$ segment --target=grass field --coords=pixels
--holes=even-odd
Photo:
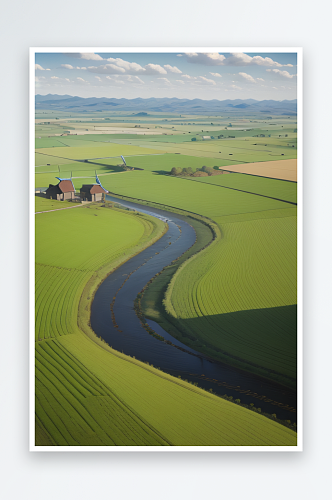
[[[235,173],[230,175],[222,175],[202,177],[193,178],[189,177],[188,180],[195,180],[195,181],[207,183],[214,186],[226,187],[257,194],[263,196],[270,197],[295,203],[297,202],[297,184],[292,182],[287,182],[277,179],[269,179],[262,177]]]
[[[222,229],[222,238],[214,242],[205,250],[186,262],[174,276],[167,292],[165,303],[166,310],[178,320],[180,329],[187,334],[191,346],[223,361],[228,357],[253,365],[252,372],[257,368],[257,373],[267,372],[266,376],[287,383],[282,377],[289,377],[288,385],[295,385],[296,375],[296,301],[296,213],[295,209],[281,211],[272,218],[259,218],[259,214],[252,215],[252,220],[218,224]],[[232,365],[237,363],[233,360],[228,360]],[[268,375],[269,371],[277,375]]]
[[[160,221],[112,209],[91,206],[36,215],[36,446],[62,446],[171,445],[246,445],[251,446],[296,445],[296,434],[278,423],[222,399],[113,350],[94,336],[87,326],[88,302],[81,298],[90,297],[91,289],[87,284],[94,277],[94,287],[105,274],[140,248],[158,236],[164,227]],[[48,200],[39,200],[39,207],[48,206]],[[83,324],[86,332],[80,330]]]
[[[217,188],[206,183],[188,181],[187,179],[153,174],[149,172],[134,171],[123,174],[110,175],[101,177],[103,185],[111,192],[144,200],[153,201],[173,207],[176,207],[211,218],[227,215],[287,208],[286,203],[228,189]]]
[[[149,284],[140,303],[144,314],[157,321],[181,342],[215,359],[294,389],[296,385],[296,207],[284,202],[297,203],[297,190],[296,179],[296,120],[273,116],[272,120],[174,115],[155,114],[140,118],[107,112],[79,114],[39,111],[40,122],[36,126],[35,187],[58,183],[55,176],[72,177],[76,192],[83,184],[94,183],[96,170],[104,187],[113,193],[196,215],[198,220],[186,219],[196,229],[197,239],[195,245]],[[296,445],[296,433],[275,422],[115,351],[95,336],[89,326],[89,308],[93,294],[101,280],[118,265],[159,237],[164,229],[163,222],[126,211],[92,205],[36,215],[36,445],[52,445],[137,445],[226,445],[245,446]],[[199,178],[181,178],[168,175],[173,167],[191,167],[193,171],[203,166],[222,167],[239,173]],[[72,203],[54,201],[36,197],[36,212],[72,207]],[[145,171],[122,172],[120,154],[125,157],[128,165]],[[68,130],[77,135],[59,136]],[[203,140],[203,135],[215,138]]]
[[[209,183],[167,176],[156,175],[148,172],[130,172],[125,176],[104,177],[103,182],[106,187],[116,193],[183,209],[212,219],[219,227],[220,237],[209,247],[184,265],[173,279],[175,284],[170,288],[171,300],[167,301],[167,312],[175,321],[175,325],[182,335],[172,331],[182,342],[212,357],[280,382],[290,387],[295,387],[296,372],[296,207],[292,208],[290,204],[255,195],[223,188]],[[248,178],[253,191],[287,198],[291,201],[296,199],[296,184],[267,179],[234,174],[205,178],[214,182],[232,183],[243,188],[243,177]],[[247,347],[248,323],[255,332],[255,345],[250,351]],[[232,342],[220,333],[224,329],[230,331],[228,323],[231,319],[237,335],[230,335]],[[144,312],[153,319],[147,305]],[[282,350],[276,351],[282,337]],[[283,357],[287,351],[289,360],[285,363]],[[257,311],[249,316],[243,311]]]
[[[63,147],[51,148],[43,148],[43,154],[56,157],[74,160],[77,159],[89,159],[109,157],[119,157],[120,161],[120,155],[128,155],[128,156],[140,154],[160,154],[159,150],[136,146],[132,146],[128,145],[124,146],[115,144],[109,144],[105,145],[103,142],[100,147],[88,145],[88,146]]]

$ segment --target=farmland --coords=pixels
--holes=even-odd
[[[87,284],[93,276],[97,282],[111,269],[134,252],[137,247],[158,236],[164,225],[152,219],[117,210],[91,206],[36,215],[36,409],[36,444],[40,446],[120,445],[151,446],[184,445],[296,445],[296,437],[294,432],[260,415],[240,407],[115,351],[94,336],[92,332],[83,332],[79,325],[84,323],[85,305],[80,304],[80,299]],[[68,245],[68,237],[77,242],[82,227],[90,239],[87,245]]]
[[[37,112],[35,151],[35,185],[42,188],[57,183],[55,176],[72,179],[77,192],[83,184],[94,183],[96,172],[104,187],[117,196],[181,213],[197,232],[196,244],[178,260],[153,279],[144,291],[141,302],[143,315],[161,324],[174,338],[207,357],[292,390],[296,389],[297,351],[296,317],[297,289],[296,238],[297,234],[296,117],[272,116],[270,120],[257,116],[233,118],[156,113],[140,118],[110,111],[80,113],[46,110]],[[165,228],[162,221],[123,210],[92,205],[36,215],[36,442],[38,446],[117,445],[153,446],[184,445],[265,445],[296,445],[296,436],[293,431],[273,421],[114,350],[94,334],[89,325],[89,310],[93,294],[104,277],[123,262],[160,237]],[[169,175],[173,167],[199,169],[205,166],[237,173],[199,177]],[[59,202],[36,197],[36,212],[72,207],[71,202]],[[128,166],[137,170],[123,171],[120,155],[124,156]]]

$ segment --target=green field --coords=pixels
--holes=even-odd
[[[297,183],[235,173],[197,178],[169,176],[172,167],[199,169],[203,166],[232,168],[235,164],[290,159],[297,157],[296,120],[273,116],[272,120],[192,116],[154,114],[139,119],[114,112],[89,113],[48,112],[38,111],[38,117],[52,122],[36,125],[35,187],[45,187],[58,182],[55,177],[72,177],[76,192],[85,184],[95,183],[95,171],[105,188],[115,194],[177,211],[196,229],[197,241],[191,249],[154,279],[145,289],[140,305],[145,316],[154,320],[183,343],[214,359],[292,388],[296,388],[296,211]],[[160,236],[164,228],[163,222],[122,210],[91,205],[36,215],[36,445],[52,445],[133,445],[137,446],[198,445],[245,446],[296,445],[296,433],[278,423],[182,381],[114,350],[96,337],[89,326],[90,300],[100,281],[116,267]],[[74,207],[72,202],[59,202],[36,197],[35,212]],[[99,127],[126,128],[126,133],[88,134]],[[139,127],[162,132],[154,135],[138,135],[127,130],[139,131]],[[125,156],[128,166],[143,170],[123,172],[120,155]],[[79,135],[61,136],[67,130]],[[215,138],[203,140],[202,135]]]
[[[260,196],[218,187],[209,183],[137,171],[103,178],[103,183],[109,190],[122,195],[158,203],[164,206],[175,207],[210,218],[218,225],[220,234],[213,244],[186,264],[176,277],[171,289],[172,299],[166,300],[166,313],[172,316],[177,332],[172,329],[172,334],[188,345],[212,357],[277,381],[291,387],[295,386],[296,378],[296,208],[287,203]],[[249,178],[252,187],[259,191],[294,199],[296,195],[296,183],[232,174],[206,179],[227,180]],[[247,349],[247,322],[251,323],[257,337],[251,350]],[[219,332],[227,327],[231,319],[238,336],[230,335],[232,342]],[[256,311],[247,319],[243,311]],[[282,359],[286,351],[289,355],[287,363]],[[283,349],[274,352],[281,340]],[[155,319],[149,312],[149,306],[144,311],[148,316]],[[174,302],[177,307],[169,307]],[[200,309],[202,301],[205,308]]]
[[[110,191],[125,196],[134,197],[138,199],[152,201],[165,205],[178,208],[214,219],[221,216],[278,209],[289,208],[289,205],[279,201],[227,189],[218,189],[206,183],[192,182],[186,179],[168,176],[163,176],[144,171],[134,171],[123,174],[110,175],[101,177],[104,187]]]
[[[269,179],[262,177],[234,173],[230,175],[222,175],[194,178],[195,181],[207,183],[219,187],[227,187],[261,195],[263,196],[275,198],[295,203],[297,202],[297,184],[293,182],[284,181],[276,179]],[[187,179],[193,180],[191,177]]]
[[[251,370],[294,387],[296,378],[296,286],[296,209],[282,210],[277,216],[268,218],[259,218],[259,214],[252,215],[252,220],[218,224],[222,229],[222,237],[183,265],[172,280],[167,293],[165,303],[166,311],[177,319],[178,327],[188,338],[191,346],[217,359],[228,362],[235,365],[253,365]]]
[[[161,221],[118,210],[93,206],[36,215],[36,446],[90,446],[133,445],[137,446],[182,445],[246,445],[251,446],[296,445],[296,433],[275,422],[220,398],[115,351],[94,336],[87,323],[91,294],[106,273],[159,235],[163,228]],[[39,200],[39,208],[48,207],[49,200]],[[68,246],[68,240],[76,243]]]

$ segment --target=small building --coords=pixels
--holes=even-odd
[[[103,188],[100,184],[91,184],[87,185],[83,185],[80,190],[80,193],[81,201],[102,201],[103,195],[103,194],[108,192],[107,190]]]
[[[59,179],[59,184],[55,185],[50,184],[46,191],[46,196],[48,199],[61,200],[70,200],[75,198],[75,191],[74,186],[71,179]]]

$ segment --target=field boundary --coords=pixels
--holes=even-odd
[[[261,194],[243,190],[236,188],[209,183],[203,183],[208,185],[211,186],[222,188],[233,190],[262,197],[278,201],[291,204],[297,206],[297,203],[277,198]],[[189,177],[183,176],[177,176],[175,177],[190,181],[197,182],[202,182],[197,179],[193,179]],[[275,180],[280,180],[273,178],[269,178]],[[267,178],[262,176],[257,176],[258,177],[260,177]],[[291,182],[296,182],[294,181],[288,181]],[[238,173],[238,172],[232,172],[234,173]],[[250,174],[245,174],[248,175],[252,175]],[[241,174],[241,172],[239,172],[239,174]]]

